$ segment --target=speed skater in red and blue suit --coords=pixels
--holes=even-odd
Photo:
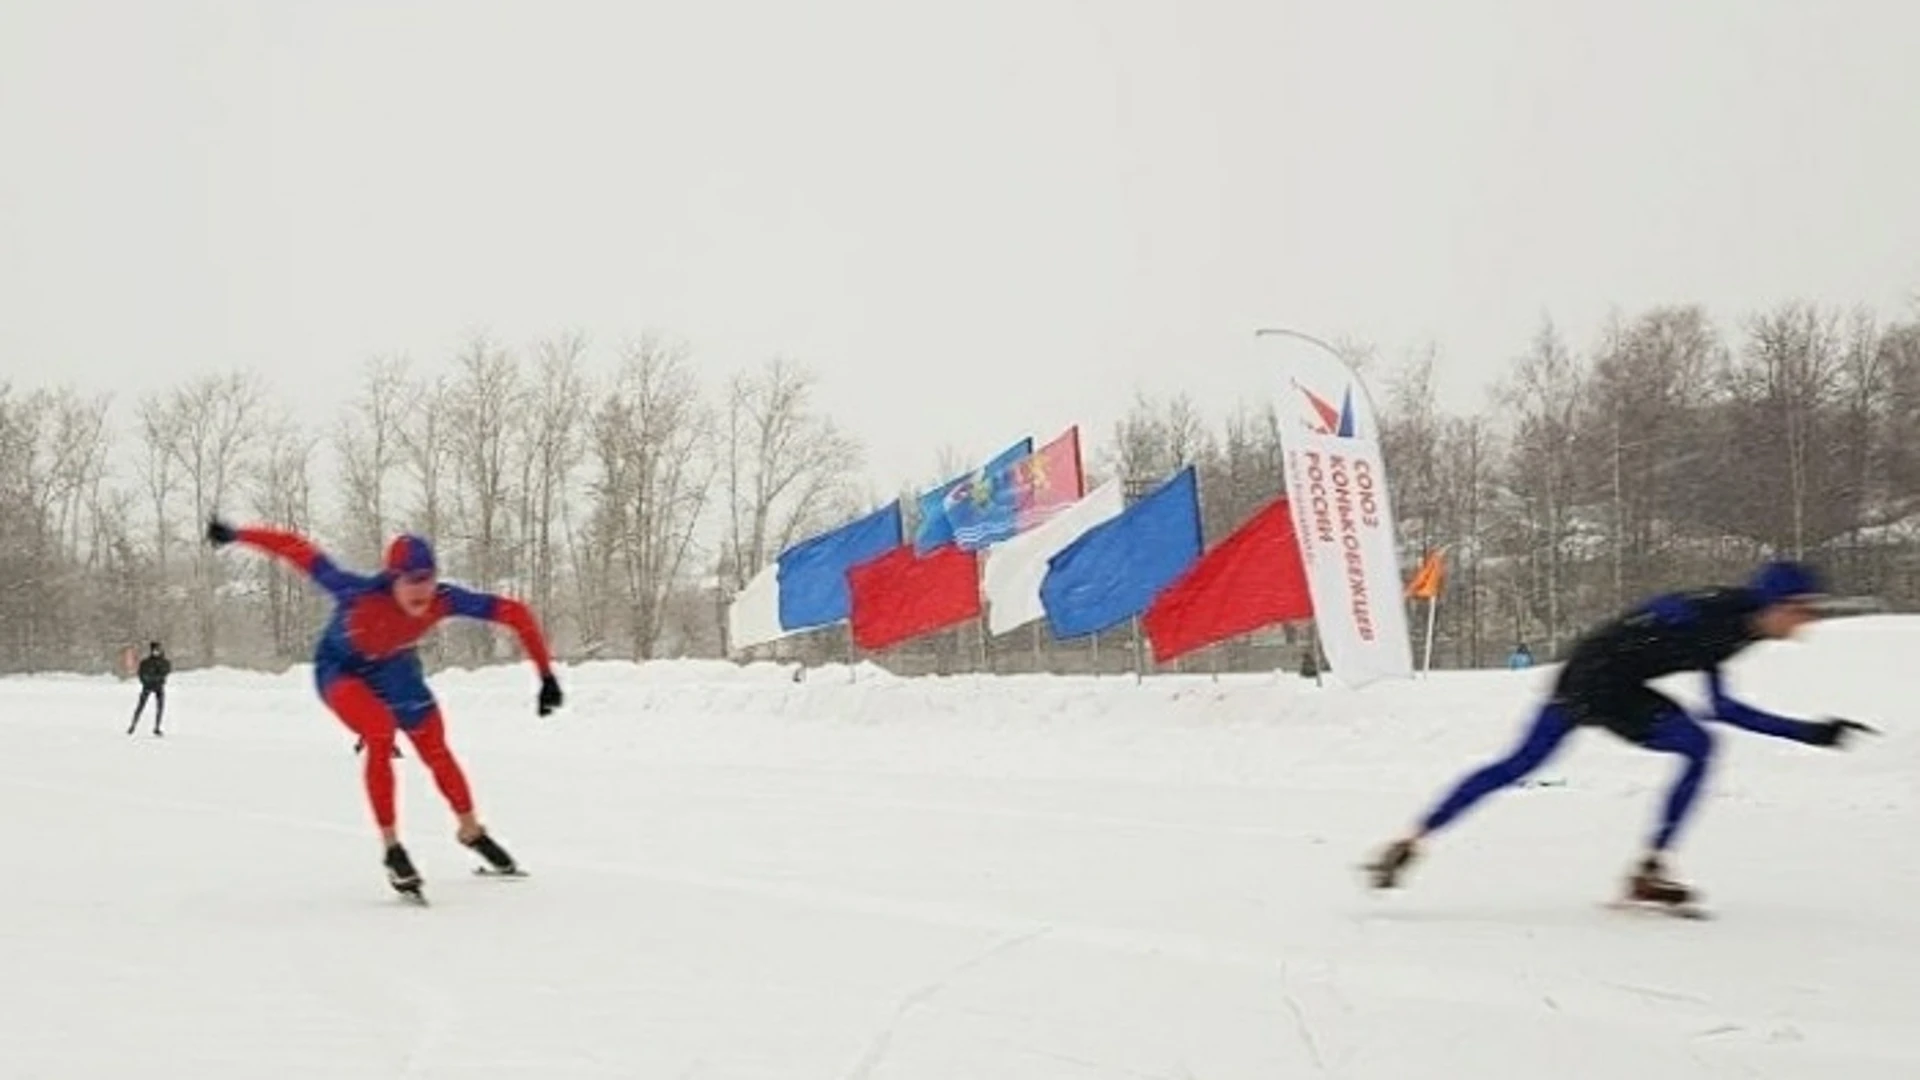
[[[518,874],[516,862],[479,821],[465,775],[446,742],[444,718],[426,682],[416,644],[442,620],[455,617],[489,621],[512,629],[541,677],[536,712],[546,717],[563,701],[543,634],[528,606],[514,599],[463,588],[440,580],[433,548],[422,536],[402,535],[390,542],[381,572],[369,576],[345,570],[306,537],[269,527],[236,527],[215,517],[205,535],[215,548],[237,544],[267,552],[303,572],[334,601],[334,611],[315,648],[314,671],[318,695],[364,743],[364,785],[385,850],[384,861],[393,888],[417,900],[422,880],[397,834],[392,753],[399,733],[404,731],[458,820],[457,840],[480,855],[494,873]]]

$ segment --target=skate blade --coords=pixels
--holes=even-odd
[[[399,880],[389,876],[389,885],[402,900],[417,904],[423,905],[427,902],[423,892],[423,879],[417,877],[410,880]]]
[[[1616,898],[1602,903],[1602,907],[1611,911],[1655,915],[1695,921],[1704,921],[1713,918],[1713,914],[1696,901],[1673,903]]]
[[[1383,883],[1380,879],[1381,870],[1373,863],[1363,863],[1355,866],[1352,871],[1359,877],[1362,887],[1369,893],[1386,893],[1400,890],[1402,883],[1398,880]]]
[[[518,867],[506,870],[499,869],[488,866],[479,866],[474,868],[474,876],[508,879],[516,879],[528,877],[527,871]]]

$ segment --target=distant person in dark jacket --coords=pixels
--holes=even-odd
[[[141,686],[140,697],[127,733],[130,737],[137,731],[141,717],[150,697],[156,702],[153,735],[161,736],[165,705],[165,688],[172,669],[170,661],[164,653],[161,643],[152,641],[148,656],[140,662],[137,673]]]

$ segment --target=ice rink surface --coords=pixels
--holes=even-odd
[[[1920,620],[1878,617],[1823,626],[1798,645],[1764,647],[1731,670],[1736,691],[1779,711],[1871,719],[1888,735],[1842,754],[1723,729],[1708,793],[1675,863],[1719,916],[1702,924],[1606,910],[1678,763],[1584,732],[1528,786],[1502,794],[1440,840],[1398,895],[1368,895],[1354,868],[1469,767],[1507,747],[1550,671],[1452,674],[1354,692],[1289,676],[897,680],[873,668],[812,671],[689,663],[563,669],[569,708],[540,721],[526,667],[445,673],[436,683],[486,821],[534,875],[523,882],[478,879],[419,763],[400,761],[402,829],[427,881],[430,909],[402,906],[385,886],[348,735],[313,699],[305,674],[190,673],[175,679],[165,739],[124,733],[136,690],[114,680],[48,676],[0,680],[0,818],[14,877],[0,894],[0,1078],[705,1078],[896,1080],[1669,1077],[1905,1079],[1920,1076],[1920,862],[1913,839],[1920,780],[1911,704],[1920,685]]]

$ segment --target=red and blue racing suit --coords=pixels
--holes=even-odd
[[[331,596],[336,608],[317,644],[314,660],[315,683],[322,699],[365,743],[366,786],[377,824],[390,829],[395,821],[391,751],[397,732],[405,731],[456,815],[471,813],[472,799],[463,773],[447,746],[440,710],[428,686],[415,645],[442,620],[452,617],[485,620],[510,627],[543,677],[551,674],[551,659],[543,636],[529,609],[517,600],[440,583],[429,609],[417,617],[404,612],[392,595],[393,575],[364,576],[344,570],[306,538],[278,530],[252,527],[236,530],[236,541],[267,552],[300,569]]]

